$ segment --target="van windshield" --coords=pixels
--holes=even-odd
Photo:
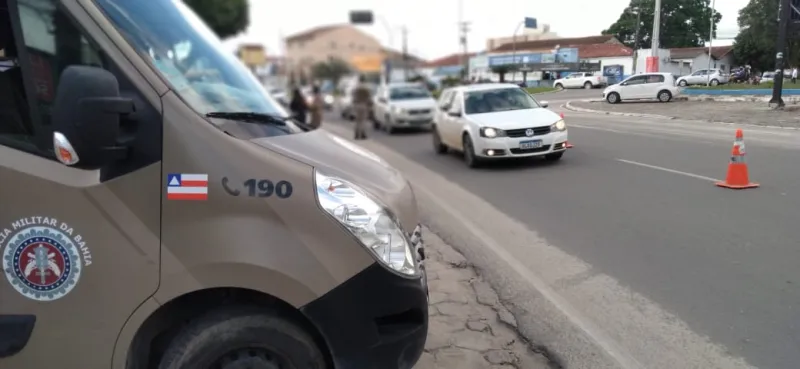
[[[212,112],[249,112],[287,117],[285,110],[273,101],[265,89],[245,67],[232,54],[226,51],[216,35],[180,0],[94,0],[113,24],[139,53],[149,60],[169,82],[175,92],[195,110],[202,115]],[[281,130],[265,129],[264,135],[274,135]],[[302,132],[289,121],[291,132]]]

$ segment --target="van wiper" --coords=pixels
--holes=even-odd
[[[265,124],[279,126],[287,126],[286,121],[290,118],[281,117],[281,116],[262,113],[250,112],[210,112],[205,115],[210,118],[216,118],[234,120],[243,122]]]

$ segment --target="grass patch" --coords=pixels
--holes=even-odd
[[[530,87],[526,88],[526,91],[532,94],[549,92],[556,91],[557,89],[553,87],[546,87],[543,86],[539,87]]]
[[[768,82],[757,85],[745,84],[730,84],[714,86],[691,86],[686,88],[700,90],[737,90],[760,89],[773,89],[773,83]],[[783,89],[800,89],[800,83],[796,84],[788,83],[784,82]]]

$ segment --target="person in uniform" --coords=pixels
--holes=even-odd
[[[366,133],[367,121],[372,102],[371,90],[366,83],[366,78],[362,75],[360,75],[358,84],[352,93],[352,99],[355,118],[355,127],[354,138],[357,140],[362,140],[367,138]]]
[[[312,90],[312,102],[310,107],[310,124],[314,129],[318,129],[321,126],[324,107],[324,100],[322,96],[320,87],[315,85]]]

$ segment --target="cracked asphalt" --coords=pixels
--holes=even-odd
[[[464,257],[426,227],[423,231],[427,254],[426,268],[428,272],[430,295],[430,329],[425,351],[415,369],[540,369],[559,368],[543,355],[535,352],[518,332],[516,319],[500,302],[497,294]]]

